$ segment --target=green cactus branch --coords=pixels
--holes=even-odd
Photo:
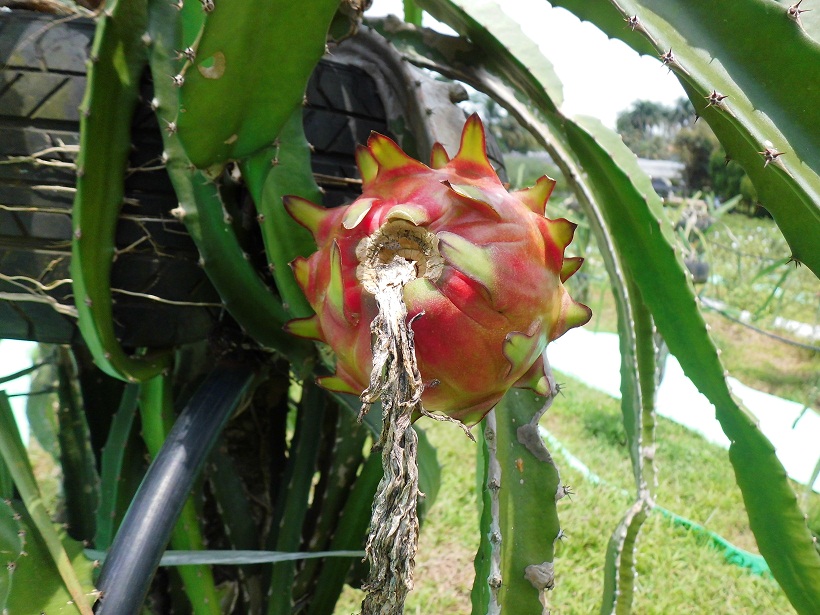
[[[60,455],[58,439],[58,420],[53,410],[53,396],[39,395],[35,396],[29,396],[26,402],[26,418],[29,424],[31,434],[35,437],[46,452],[56,459]],[[47,350],[45,346],[38,346],[38,355],[44,359],[42,368],[33,376],[30,382],[30,388],[34,391],[50,389],[54,389],[57,380],[56,359],[56,353],[52,350]]]
[[[124,389],[121,401],[112,421],[107,440],[102,452],[100,486],[100,501],[96,518],[96,532],[94,543],[97,549],[104,550],[109,549],[116,531],[116,519],[118,511],[116,509],[119,499],[120,484],[123,479],[122,473],[125,461],[126,449],[131,434],[133,422],[136,415],[139,391],[139,385],[130,384]]]
[[[140,75],[147,59],[143,36],[146,19],[146,1],[138,0],[134,2],[110,1],[99,20],[91,55],[86,93],[82,106],[80,129],[81,138],[75,199],[72,215],[73,229],[71,271],[79,328],[98,366],[112,376],[132,381],[141,381],[154,376],[168,366],[170,357],[167,353],[153,353],[142,356],[127,356],[117,340],[114,332],[110,274],[115,253],[114,232],[124,194],[124,180],[131,140],[130,133],[131,119],[137,100]]]
[[[349,496],[341,512],[338,526],[330,544],[329,550],[342,550],[361,549],[366,535],[374,496],[383,474],[380,454],[371,454],[362,467]],[[350,568],[350,562],[342,558],[334,558],[324,563],[316,584],[316,591],[313,596],[308,611],[308,615],[322,615],[332,612]]]
[[[225,448],[226,444],[224,440],[214,447],[207,465],[207,474],[209,482],[231,551],[220,555],[235,554],[240,551],[257,554],[262,542],[254,519],[252,507],[248,492],[239,474],[239,470]],[[244,601],[251,613],[262,613],[265,594],[259,572],[259,567],[247,563],[239,566],[238,572],[243,589]],[[200,555],[200,551],[192,555]]]
[[[731,442],[730,456],[757,542],[774,575],[799,613],[814,613],[820,606],[820,560],[796,497],[771,444],[760,431],[755,418],[736,402],[730,391],[714,345],[709,337],[692,289],[664,232],[660,202],[646,177],[640,174],[636,159],[616,135],[595,121],[585,118],[576,123],[567,123],[567,132],[572,146],[599,194],[599,200],[610,205],[607,219],[632,274],[670,350],[679,360],[685,372],[716,407],[718,420]],[[642,235],[641,246],[636,246],[634,238]],[[651,228],[661,232],[641,232]]]
[[[328,449],[321,456],[321,478],[315,489],[310,507],[309,516],[314,519],[311,539],[307,547],[311,549],[322,549],[327,547],[337,527],[338,517],[350,495],[350,491],[355,483],[357,473],[365,461],[364,449],[369,430],[365,425],[357,423],[353,414],[335,402],[328,406],[332,420],[324,434],[323,440]],[[316,584],[319,571],[323,563],[316,559],[305,562],[298,574],[293,592],[293,596],[313,595],[320,589]]]
[[[640,291],[630,277],[622,279],[628,293],[628,311],[618,310],[618,320],[621,360],[621,402],[623,419],[636,483],[636,498],[613,533],[607,549],[601,614],[630,614],[635,590],[637,549],[636,544],[641,527],[655,505],[654,501],[656,477],[654,463],[655,448],[654,425],[657,378],[657,351],[654,339],[654,327],[651,314],[642,299]]]
[[[18,500],[0,504],[0,510],[11,515],[18,528],[13,536],[8,536],[12,550],[15,545],[14,538],[20,538],[24,548],[16,551],[17,557],[10,558],[5,553],[2,574],[7,574],[11,581],[8,593],[3,600],[3,583],[0,579],[0,607],[6,613],[57,613],[70,614],[91,612],[90,606],[91,600],[96,600],[98,593],[94,588],[93,579],[94,562],[85,558],[82,543],[72,540],[59,528],[55,533],[75,574],[80,581],[83,592],[83,603],[75,604],[73,595],[67,590],[63,580],[52,560],[46,544],[26,508]],[[0,536],[0,550],[4,540]],[[0,533],[3,524],[0,519]],[[9,531],[14,529],[6,526]]]
[[[289,315],[294,318],[305,318],[314,314],[296,281],[289,263],[299,256],[309,256],[315,249],[315,243],[309,231],[295,221],[285,209],[281,198],[287,195],[295,195],[317,203],[322,202],[322,195],[313,177],[310,162],[310,147],[304,135],[302,106],[298,106],[286,121],[273,146],[244,160],[241,166],[243,176],[255,202],[270,269]]]
[[[645,490],[654,493],[655,471],[653,460],[654,450],[654,423],[656,391],[658,378],[657,349],[654,337],[654,324],[651,312],[643,300],[641,292],[630,276],[623,278],[629,302],[629,311],[620,316],[627,322],[619,323],[619,335],[627,341],[621,341],[622,364],[621,369],[622,382],[630,379],[630,388],[634,387],[628,401],[624,401],[626,391],[622,383],[622,411],[638,494]]]
[[[7,499],[11,499],[14,495],[14,484],[10,473],[4,462],[0,458],[0,499],[6,500]]]
[[[496,598],[492,594],[489,581],[492,575],[497,574],[498,567],[498,560],[494,546],[490,539],[492,534],[496,529],[493,525],[493,520],[498,518],[497,509],[497,494],[487,488],[490,478],[490,455],[489,444],[482,429],[478,429],[476,463],[476,489],[479,514],[479,543],[474,560],[475,577],[471,592],[472,613],[483,614],[489,612],[490,602]]]
[[[601,615],[627,615],[632,612],[632,603],[634,598],[637,573],[636,568],[637,551],[636,544],[639,531],[652,510],[652,505],[645,499],[638,499],[631,505],[614,531],[608,544],[605,563],[605,576],[603,588],[603,597],[600,611]]]
[[[179,207],[173,212],[185,225],[198,247],[202,265],[221,297],[227,310],[251,337],[263,346],[284,353],[296,353],[300,348],[305,352],[309,352],[309,346],[291,338],[283,332],[282,328],[287,320],[287,315],[280,301],[257,274],[238,241],[218,187],[201,172],[189,170],[183,161],[171,160],[167,166],[179,200]]]
[[[275,551],[298,551],[301,545],[304,522],[309,503],[316,468],[327,401],[323,392],[313,382],[306,382],[302,394],[297,420],[296,430],[290,444],[288,464],[272,517],[272,527],[268,539],[268,546]],[[282,562],[272,565],[267,613],[271,615],[285,615],[291,613],[293,606],[293,588],[295,576],[295,562]]]
[[[23,535],[24,527],[15,510],[11,505],[0,506],[0,549],[7,561],[5,570],[0,568],[0,609],[6,609],[8,600],[13,587],[14,575],[18,562],[24,549]],[[9,495],[8,502],[12,501]]]
[[[789,12],[791,5],[770,0],[746,0],[719,4],[708,0],[659,2],[651,0],[621,0],[611,3],[558,0],[552,2],[595,24],[609,36],[620,39],[640,52],[660,58],[678,78],[699,115],[712,127],[730,158],[740,163],[753,182],[763,205],[771,212],[792,250],[791,258],[806,265],[820,278],[820,254],[813,240],[820,228],[820,45]]]
[[[58,416],[59,428],[58,437],[68,524],[68,533],[76,540],[92,541],[96,532],[96,518],[97,508],[100,502],[99,479],[96,468],[96,460],[90,445],[90,434],[81,399],[75,387],[76,380],[73,359],[67,348],[61,347],[57,351],[58,390],[57,395],[59,403]]]
[[[30,464],[26,449],[21,439],[10,404],[4,392],[0,391],[0,454],[13,479],[37,535],[28,539],[33,541],[39,539],[44,545],[46,554],[36,560],[39,566],[39,562],[47,562],[46,566],[54,566],[59,573],[65,588],[80,615],[92,615],[91,607],[97,596],[88,592],[88,578],[82,582],[66,550],[46,508]]]
[[[199,168],[220,167],[230,160],[241,159],[270,145],[293,110],[300,106],[310,73],[324,52],[326,33],[338,6],[338,0],[313,0],[308,8],[304,4],[280,0],[250,4],[245,0],[223,0],[207,3],[194,0],[183,4],[194,5],[200,14],[206,13],[201,28],[192,40],[186,37],[184,46],[172,48],[185,50],[188,55],[180,70],[162,76],[168,82],[176,85],[179,95],[172,119],[176,124],[186,156]]]
[[[552,395],[545,400],[529,391],[511,390],[485,419],[484,438],[486,442],[487,467],[486,482],[481,489],[489,491],[489,508],[485,500],[482,511],[483,520],[489,511],[490,526],[482,525],[482,545],[490,545],[479,550],[476,566],[477,575],[473,591],[474,601],[479,597],[487,606],[482,612],[538,613],[547,609],[546,592],[554,587],[555,579],[554,558],[555,542],[563,537],[557,514],[557,503],[566,493],[561,484],[558,471],[538,432],[538,422],[549,407],[557,389],[547,366]],[[479,566],[479,558],[489,556],[489,565]],[[478,577],[478,571],[488,569],[489,575]]]
[[[166,75],[176,72],[180,60],[175,60],[175,50],[179,48],[179,12],[170,4],[161,0],[155,0],[150,3],[149,32],[152,40],[150,63],[154,79],[156,112],[166,127],[164,142],[168,170],[180,204],[174,212],[185,224],[200,251],[202,265],[222,298],[226,308],[246,331],[260,344],[284,353],[300,353],[307,355],[310,351],[309,345],[285,334],[281,329],[288,317],[280,301],[264,283],[254,269],[239,243],[226,210],[217,184],[202,172],[193,167],[179,141],[175,115],[178,93],[174,84]]]

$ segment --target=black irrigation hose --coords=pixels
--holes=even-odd
[[[140,612],[151,580],[157,568],[174,526],[193,485],[222,429],[250,384],[253,374],[251,368],[232,365],[216,367],[198,389],[179,416],[158,455],[149,468],[128,510],[102,567],[97,586],[103,593],[95,611],[98,615],[135,615]]]

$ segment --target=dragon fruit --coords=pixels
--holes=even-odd
[[[508,193],[487,158],[484,128],[475,114],[465,124],[458,153],[451,160],[440,143],[434,146],[429,167],[407,156],[394,141],[375,132],[356,153],[363,189],[361,197],[348,206],[328,210],[298,197],[285,197],[285,206],[291,216],[313,234],[319,251],[291,263],[296,277],[316,315],[288,322],[287,329],[295,335],[329,343],[336,355],[336,375],[319,378],[319,385],[334,391],[359,394],[367,387],[373,363],[371,349],[371,322],[377,314],[377,304],[367,287],[368,270],[376,263],[387,263],[397,255],[415,263],[416,277],[404,285],[403,295],[414,336],[417,362],[424,386],[422,404],[428,412],[441,413],[469,425],[478,422],[513,385],[545,394],[550,391],[542,357],[547,344],[571,328],[585,324],[591,316],[589,308],[572,300],[562,283],[579,269],[583,259],[563,256],[577,226],[565,219],[547,220],[544,207],[556,182],[545,176],[528,189]]]

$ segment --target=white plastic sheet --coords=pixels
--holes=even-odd
[[[820,456],[820,415],[812,409],[805,411],[802,404],[787,400],[753,389],[731,377],[727,379],[733,392],[760,421],[760,429],[772,442],[789,476],[802,484],[807,484]],[[548,357],[552,367],[616,398],[620,398],[620,356],[618,335],[611,333],[595,333],[582,329],[573,329],[551,344],[548,349]],[[729,442],[715,417],[715,408],[686,376],[676,358],[670,354],[666,362],[664,378],[658,391],[657,412],[699,434],[712,443],[728,448]],[[814,490],[820,492],[820,477],[813,485]]]

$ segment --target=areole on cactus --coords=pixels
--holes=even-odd
[[[416,277],[404,285],[403,296],[413,328],[417,361],[424,385],[422,401],[426,411],[442,413],[470,425],[479,421],[512,386],[529,388],[541,394],[548,393],[542,355],[548,342],[591,319],[591,309],[572,300],[562,283],[579,269],[583,259],[563,256],[576,226],[565,219],[546,219],[545,207],[555,182],[544,175],[532,188],[508,193],[487,158],[484,128],[477,114],[466,120],[458,154],[451,160],[440,143],[434,146],[429,167],[407,156],[391,139],[376,133],[356,152],[363,183],[362,197],[346,207],[326,209],[298,197],[285,197],[285,205],[290,214],[313,234],[319,251],[291,263],[297,279],[316,315],[291,321],[286,328],[295,335],[327,342],[337,354],[336,375],[318,379],[323,388],[359,395],[367,386],[372,368],[371,323],[378,312],[372,289],[368,290],[368,277],[375,263],[387,263],[396,255],[416,263]]]

